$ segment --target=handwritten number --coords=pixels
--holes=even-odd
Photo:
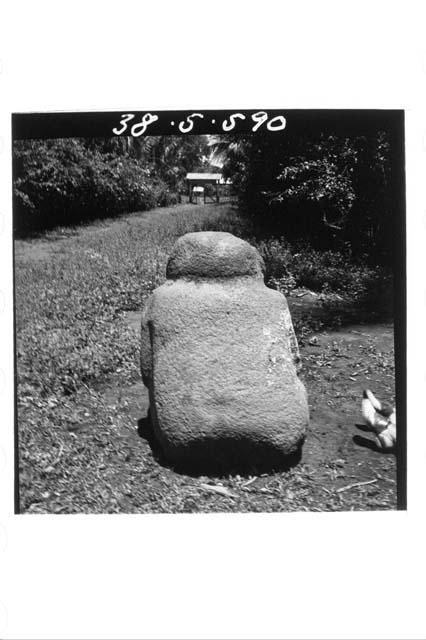
[[[252,115],[252,120],[257,123],[257,124],[253,126],[252,131],[255,132],[268,118],[268,114],[265,112],[261,111]]]
[[[273,118],[267,123],[267,129],[271,131],[277,131],[285,129],[286,125],[286,118],[283,116],[277,116]],[[277,121],[277,124],[272,124]]]
[[[286,118],[281,115],[276,116],[268,121],[268,113],[263,110],[251,115],[252,121],[255,123],[251,131],[256,132],[265,122],[268,131],[280,131],[286,128]],[[149,125],[159,120],[159,116],[151,113],[145,113],[139,122],[132,125],[128,134],[137,137],[145,133]],[[193,113],[179,123],[179,129],[181,133],[189,133],[194,128],[194,118],[204,118],[204,115],[200,113]],[[229,132],[235,128],[237,119],[245,120],[246,116],[241,113],[230,114],[229,120],[224,119],[222,123],[223,131]],[[112,131],[115,135],[122,135],[128,128],[128,123],[135,118],[135,114],[127,113],[129,114],[122,114],[120,122],[121,128],[113,128]]]
[[[120,122],[123,126],[121,130],[116,129],[118,128],[113,128],[112,132],[117,135],[121,135],[127,128],[127,122],[132,119],[134,118],[134,114],[123,114],[121,119]]]
[[[159,119],[157,115],[154,115],[150,113],[145,113],[140,122],[135,124],[131,127],[130,134],[135,137],[142,135],[146,130],[148,126]],[[123,114],[120,123],[123,127],[121,129],[115,128],[112,130],[114,134],[119,135],[123,134],[127,128],[127,123],[136,116],[133,114]]]
[[[194,126],[193,119],[194,117],[204,118],[203,114],[198,113],[194,113],[192,114],[186,118],[187,121],[187,125],[185,127],[185,121],[181,121],[179,124],[179,130],[183,133],[187,133],[192,130],[193,126]]]
[[[238,113],[230,115],[230,123],[227,122],[227,120],[224,120],[222,126],[224,131],[228,131],[232,130],[235,126],[235,122],[236,118],[239,118],[243,120],[246,119],[244,115],[240,113]]]
[[[157,115],[154,115],[150,113],[146,113],[142,118],[141,122],[133,125],[131,129],[131,135],[134,137],[138,137],[143,134],[146,130],[148,126],[159,119]]]

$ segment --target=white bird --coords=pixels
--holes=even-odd
[[[395,407],[391,407],[387,405],[383,405],[373,394],[370,390],[363,391],[362,408],[362,416],[372,432],[375,434],[377,443],[380,449],[385,450],[389,450],[394,448],[396,443],[396,412]]]

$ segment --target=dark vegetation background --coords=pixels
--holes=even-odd
[[[312,132],[296,139],[286,135],[149,137],[137,138],[34,140],[14,142],[14,188],[16,342],[20,509],[31,512],[263,511],[306,509],[396,508],[394,464],[367,458],[353,448],[351,436],[341,425],[353,429],[363,385],[372,384],[382,400],[393,401],[394,367],[391,324],[356,328],[344,337],[331,331],[344,324],[392,319],[393,190],[390,141],[386,131],[374,131],[365,136],[326,135]],[[142,390],[138,363],[140,313],[147,296],[164,281],[167,258],[176,239],[185,232],[202,230],[227,230],[257,246],[266,263],[265,283],[286,293],[306,368],[308,394],[319,417],[313,416],[311,444],[304,446],[314,462],[289,473],[262,478],[259,490],[249,485],[242,489],[245,500],[223,504],[185,476],[179,476],[159,465],[148,445],[142,445],[135,431],[135,420],[140,419]],[[235,203],[199,206],[186,204],[186,171],[218,171],[233,180]],[[361,488],[345,490],[337,483],[361,481]],[[237,475],[229,483],[231,490],[244,486]]]
[[[23,236],[61,225],[71,225],[134,211],[143,211],[156,207],[177,204],[180,194],[186,192],[184,179],[187,171],[208,170],[207,156],[209,152],[206,136],[178,137],[174,136],[148,137],[141,138],[129,138],[34,140],[16,141],[13,150],[14,174],[14,204],[15,234]]]
[[[303,285],[312,289],[351,295],[361,302],[370,302],[390,313],[392,308],[390,277],[393,259],[394,213],[392,209],[391,154],[389,134],[380,130],[354,136],[330,135],[310,130],[309,134],[294,136],[288,135],[164,136],[137,138],[34,140],[15,142],[13,151],[14,173],[14,229],[17,237],[23,237],[61,225],[71,225],[130,212],[177,204],[184,199],[187,192],[185,176],[188,171],[217,171],[223,169],[224,175],[232,180],[240,211],[246,221],[245,235],[255,238],[265,259],[269,284],[285,289]]]

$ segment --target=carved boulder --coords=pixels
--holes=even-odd
[[[263,276],[264,267],[262,258],[254,247],[229,233],[215,232],[200,232],[185,234],[177,241],[168,261],[166,282],[152,293],[146,304],[142,320],[141,366],[144,384],[148,387],[150,399],[150,415],[155,435],[167,459],[176,465],[183,464],[207,470],[212,467],[226,469],[243,467],[276,468],[300,451],[309,419],[306,391],[298,375],[300,361],[297,343],[286,299],[282,294],[265,286]]]

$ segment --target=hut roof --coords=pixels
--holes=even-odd
[[[206,180],[210,181],[215,180],[219,181],[222,177],[222,173],[187,173],[186,178],[188,180],[200,180],[198,181]]]

